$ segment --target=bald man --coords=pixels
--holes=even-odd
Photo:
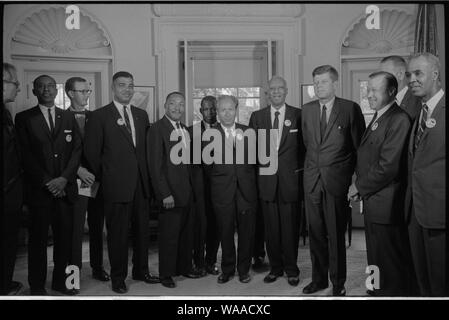
[[[446,259],[447,255],[446,246],[446,182],[445,105],[445,94],[441,86],[440,78],[441,66],[438,58],[429,53],[422,53],[412,57],[407,68],[407,72],[410,80],[409,85],[413,94],[422,99],[422,108],[413,125],[408,150],[408,187],[406,195],[406,215],[409,222],[408,228],[414,266],[421,296],[448,296],[448,291],[446,279],[447,266]]]
[[[411,90],[408,87],[408,79],[406,75],[406,70],[407,66],[406,62],[402,57],[398,56],[389,56],[382,59],[380,63],[380,71],[388,72],[394,75],[398,83],[398,91],[395,98],[395,102],[408,114],[413,122],[419,113],[421,109],[421,105],[420,98],[412,94]]]

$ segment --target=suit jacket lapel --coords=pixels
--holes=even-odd
[[[59,131],[61,127],[62,119],[62,115],[64,111],[62,110],[57,107],[55,107],[55,124],[54,133],[54,137],[58,136]]]
[[[393,103],[389,109],[383,114],[375,120],[375,122],[371,125],[371,127],[367,127],[362,137],[360,145],[362,145],[371,133],[372,132],[376,130],[372,130],[372,127],[376,122],[378,124],[378,126],[386,119],[387,119],[394,110],[394,108],[396,108],[399,106],[395,103]]]
[[[336,120],[337,119],[340,112],[339,102],[339,98],[337,97],[336,96],[331,112],[328,123],[326,127],[325,133],[323,138],[322,141],[324,141],[327,137]]]
[[[131,105],[131,108],[130,108],[133,119],[135,131],[136,147],[135,145],[136,149],[139,144],[140,142],[139,136],[140,138],[140,130],[142,129],[140,125],[140,120],[138,116],[137,117],[137,112],[135,112],[136,108],[135,106]]]
[[[312,108],[313,108],[312,112],[313,122],[314,137],[316,142],[316,145],[320,145],[321,143],[320,124],[320,105],[318,100],[316,100],[315,103]]]
[[[118,126],[120,130],[124,135],[128,141],[134,148],[134,144],[132,140],[132,136],[131,136],[126,128],[125,122],[124,121],[116,107],[114,103],[112,103],[108,106],[111,108],[111,116],[116,126],[117,125]],[[120,125],[119,122],[123,124]]]
[[[35,114],[33,118],[36,123],[37,121],[37,127],[42,129],[47,135],[49,139],[52,139],[51,132],[48,125],[46,120],[39,107],[40,106],[36,106],[33,111],[34,111],[34,115]]]
[[[291,124],[293,123],[292,118],[292,113],[288,105],[286,103],[285,112],[284,123],[279,125],[283,125],[282,134],[280,141],[278,150],[280,150],[281,147],[285,141],[288,133],[290,129]],[[286,126],[285,124],[286,120],[289,120],[290,124],[290,126]]]

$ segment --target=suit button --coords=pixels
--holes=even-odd
[[[54,157],[57,158],[58,156],[58,154],[54,154]]]

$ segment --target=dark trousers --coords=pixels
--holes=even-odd
[[[205,176],[204,197],[197,199],[195,205],[194,222],[194,242],[193,259],[196,267],[202,268],[206,265],[213,265],[216,263],[219,244],[217,225],[216,217],[214,213],[210,195],[210,184]]]
[[[158,241],[159,251],[159,273],[160,277],[170,277],[189,273],[191,269],[192,265],[193,233],[193,209],[192,211],[193,202],[185,207],[177,207],[170,209],[163,209],[159,215],[159,237]]]
[[[81,270],[82,266],[82,246],[84,231],[85,219],[87,210],[87,218],[89,233],[89,247],[90,265],[93,270],[99,270],[103,268],[103,236],[104,220],[103,199],[100,194],[97,194],[97,198],[92,198],[80,195],[74,206],[73,232],[72,243],[73,242],[71,264],[77,265]]]
[[[264,216],[261,202],[258,201],[258,203],[256,213],[256,217],[255,236],[253,254],[253,258],[264,258],[265,256],[265,233]]]
[[[33,206],[29,206],[30,218],[28,252],[28,282],[32,290],[45,288],[47,270],[47,251],[48,229],[51,224],[53,235],[53,257],[54,265],[52,281],[52,285],[56,287],[65,287],[65,278],[66,280],[65,268],[69,263],[71,254],[71,250],[73,214],[73,205],[62,199],[53,199],[52,204],[48,206],[37,207]]]
[[[379,289],[374,289],[376,295],[383,296],[408,296],[410,293],[410,287],[412,278],[410,269],[411,259],[407,233],[407,227],[404,225],[382,224],[373,223],[368,220],[365,212],[364,219],[368,265],[376,265],[379,269],[379,274],[380,278]]]
[[[243,197],[238,189],[237,190],[233,201],[227,205],[218,205],[214,203],[214,209],[217,219],[220,238],[222,251],[222,258],[221,265],[222,273],[227,274],[235,274],[236,259],[237,261],[237,270],[239,275],[244,275],[248,273],[250,268],[254,244],[256,203],[248,203]],[[237,259],[236,258],[236,253],[234,237],[236,227],[237,225],[238,238]]]
[[[270,273],[280,275],[285,271],[288,277],[294,277],[299,275],[299,269],[297,265],[299,234],[299,227],[298,223],[299,215],[299,207],[298,202],[293,202],[283,203],[278,194],[277,201],[273,202],[263,201],[262,208],[264,214],[267,251],[271,269]]]
[[[346,280],[346,253],[345,240],[346,222],[348,202],[346,196],[336,197],[325,190],[320,179],[312,192],[305,192],[305,200],[306,218],[308,222],[311,258],[312,264],[312,281],[324,286],[328,285],[328,271],[331,281],[334,286],[343,286]]]
[[[128,270],[128,254],[129,222],[132,226],[133,252],[132,262],[133,266],[132,275],[141,275],[149,272],[148,265],[149,224],[149,199],[144,197],[140,179],[138,179],[133,201],[132,202],[120,203],[110,202],[114,199],[105,199],[104,206],[107,231],[108,252],[111,268],[111,278],[113,285],[126,279]]]
[[[20,225],[21,209],[16,209],[12,210],[5,207],[1,217],[1,232],[0,236],[1,241],[0,246],[1,246],[0,257],[0,296],[8,293],[10,288],[13,276],[17,250],[18,234]]]
[[[446,261],[447,254],[446,249],[446,230],[442,229],[430,229],[422,227],[416,219],[414,210],[412,208],[411,219],[408,227],[410,244],[415,272],[421,296],[448,296],[448,291],[446,279],[447,266]]]

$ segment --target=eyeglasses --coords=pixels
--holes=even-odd
[[[72,90],[70,91],[79,92],[83,94],[84,95],[93,93],[92,92],[92,90]]]
[[[3,79],[3,82],[14,84],[17,88],[20,86],[20,82],[18,81],[14,81]]]

